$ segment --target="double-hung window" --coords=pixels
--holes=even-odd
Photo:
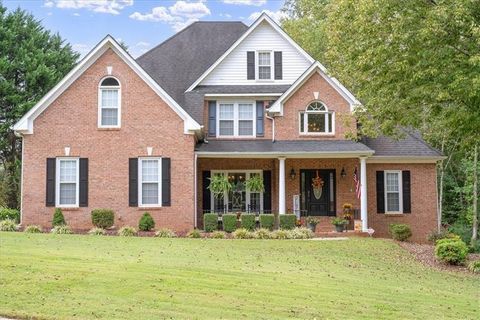
[[[58,168],[56,174],[56,188],[57,192],[56,197],[57,201],[56,206],[61,207],[79,207],[79,158],[57,158],[57,162],[56,167]]]
[[[161,158],[139,158],[139,166],[138,164],[139,172],[139,198],[139,206],[148,207],[154,207],[161,206]]]
[[[300,134],[334,134],[335,120],[335,115],[333,112],[329,112],[328,108],[324,104],[320,102],[316,101],[309,104],[305,111],[300,112],[299,122],[300,130]]]
[[[385,190],[385,195],[386,213],[403,213],[402,202],[403,204],[402,197],[402,171],[385,171],[384,177],[385,181],[384,180]]]
[[[218,105],[218,113],[217,136],[222,137],[251,137],[255,136],[255,103],[251,102],[236,102],[226,103],[220,102]]]
[[[259,51],[258,53],[257,51],[258,63],[258,68],[257,75],[258,73],[257,79],[262,80],[271,80],[272,78],[272,61],[271,52],[269,51]]]
[[[119,81],[112,77],[108,77],[103,80],[100,84],[99,91],[99,101],[98,124],[99,128],[119,128],[121,125],[121,101],[120,86]]]

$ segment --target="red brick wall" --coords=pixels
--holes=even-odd
[[[141,79],[113,51],[108,50],[55,101],[34,121],[34,135],[26,135],[24,139],[23,224],[39,224],[48,228],[51,224],[54,208],[45,206],[46,174],[46,158],[64,156],[64,147],[71,147],[71,156],[89,157],[89,207],[63,211],[68,224],[77,229],[91,229],[90,211],[95,208],[110,208],[116,211],[116,226],[128,225],[137,227],[139,218],[147,209],[132,208],[128,206],[128,159],[134,157],[147,156],[147,147],[153,147],[153,156],[171,157],[172,194],[171,207],[167,207],[148,210],[155,219],[157,227],[168,227],[178,231],[185,231],[193,228],[194,196],[194,136],[183,134],[183,120]],[[98,86],[100,79],[107,75],[106,66],[113,66],[112,75],[119,79],[121,85],[122,105],[121,130],[102,130],[97,128],[98,102]]]

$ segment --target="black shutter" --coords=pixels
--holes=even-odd
[[[55,191],[56,163],[56,159],[54,158],[47,158],[46,167],[46,205],[47,207],[51,207],[55,206]]]
[[[377,213],[385,213],[385,204],[384,183],[384,171],[377,171],[376,174],[376,187],[377,207]]]
[[[264,101],[256,101],[256,135],[259,136],[264,136]]]
[[[271,195],[272,189],[272,183],[271,179],[272,179],[271,171],[267,170],[268,171],[263,171],[264,192],[263,197],[263,206],[264,212],[271,212],[272,208],[272,204],[271,201],[272,197]]]
[[[211,193],[209,189],[208,188],[210,182],[209,178],[211,177],[211,172],[209,171],[203,171],[202,174],[202,185],[203,197],[202,201],[203,205],[203,211],[207,213],[211,211]]]
[[[209,101],[208,104],[208,135],[211,136],[216,136],[216,101]]]
[[[411,213],[411,182],[410,171],[402,171],[402,183],[403,203],[403,213]]]
[[[255,78],[255,52],[253,51],[248,51],[247,54],[247,79],[250,80],[254,80]]]
[[[130,158],[129,161],[129,206],[132,207],[137,207],[138,205],[138,158]]]
[[[88,207],[88,158],[80,158],[79,163],[79,206],[82,207]]]
[[[283,74],[282,67],[282,52],[280,51],[275,51],[274,54],[274,76],[275,80],[281,80],[283,77],[282,72]]]
[[[162,206],[171,206],[171,159],[169,158],[162,158]]]

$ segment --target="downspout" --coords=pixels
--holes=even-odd
[[[271,116],[266,115],[266,118],[272,121],[272,142],[275,142],[275,118],[273,117],[269,117]]]
[[[194,224],[195,230],[197,227],[197,204],[198,206],[197,197],[197,155],[195,151],[194,156]]]

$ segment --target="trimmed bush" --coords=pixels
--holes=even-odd
[[[254,234],[248,230],[244,228],[238,228],[240,229],[236,229],[232,234],[233,238],[236,239],[252,239],[254,238]]]
[[[59,225],[57,226],[56,226],[51,229],[51,233],[54,234],[73,234],[72,230],[71,229],[68,225]]]
[[[114,222],[114,211],[109,209],[95,209],[91,211],[92,224],[95,226],[100,228],[107,229],[113,226]]]
[[[106,230],[101,228],[95,227],[90,230],[89,230],[88,234],[91,235],[106,235]]]
[[[272,214],[260,214],[259,219],[260,224],[260,228],[264,228],[269,230],[272,231],[274,227],[275,221],[275,216]]]
[[[480,273],[480,260],[476,260],[478,261],[471,262],[468,266],[468,268],[471,272],[476,273]]]
[[[241,227],[250,231],[251,231],[255,230],[256,226],[256,223],[255,214],[248,214],[245,213],[241,214]]]
[[[140,231],[149,231],[155,228],[155,223],[150,213],[146,212],[142,215],[142,216],[139,222],[139,227],[138,227]]]
[[[66,225],[65,219],[61,209],[59,208],[55,208],[52,224],[53,227],[57,226],[61,226]]]
[[[468,248],[466,244],[462,240],[450,239],[444,239],[437,241],[435,248],[435,256],[440,260],[449,264],[456,265],[463,264],[465,261],[468,254]]]
[[[126,226],[121,228],[120,228],[117,233],[117,235],[124,237],[131,237],[136,236],[137,232],[135,228],[134,227]]]
[[[280,225],[279,223],[280,229],[289,230],[294,229],[296,225],[296,216],[293,214],[286,214],[282,215],[279,215],[280,219]]]
[[[290,238],[290,234],[289,230],[279,229],[280,230],[276,230],[271,233],[271,238],[274,239],[280,239],[278,240],[288,239]]]
[[[155,237],[164,238],[175,238],[176,236],[175,232],[167,228],[162,228],[155,233]]]
[[[207,213],[203,215],[204,223],[204,228],[205,232],[212,232],[218,229],[218,215],[215,213]]]
[[[42,233],[42,231],[43,231],[41,226],[35,225],[30,225],[28,226],[24,229],[25,234],[26,233]]]
[[[189,238],[201,238],[201,234],[199,230],[197,229],[195,229],[191,231],[187,234],[188,239]]]
[[[1,220],[0,223],[0,231],[5,231],[9,232],[16,231],[18,230],[18,226],[16,222],[14,220],[8,219],[6,220]]]
[[[230,233],[236,230],[237,228],[237,215],[235,214],[224,214],[222,217],[223,230]]]
[[[226,233],[223,231],[215,231],[211,234],[211,238],[216,239],[225,239],[226,237]]]
[[[257,239],[271,239],[271,231],[268,229],[264,228],[260,228],[254,232],[254,238]]]
[[[410,228],[409,225],[405,224],[390,224],[389,227],[390,234],[391,234],[393,239],[399,241],[406,241],[409,237],[413,236]]]
[[[308,239],[313,238],[314,234],[309,228],[301,227],[299,228],[297,228],[290,230],[290,238],[293,239]]]
[[[16,222],[17,224],[20,223],[20,211],[16,209],[5,208],[1,207],[0,210],[0,220],[12,220]]]

